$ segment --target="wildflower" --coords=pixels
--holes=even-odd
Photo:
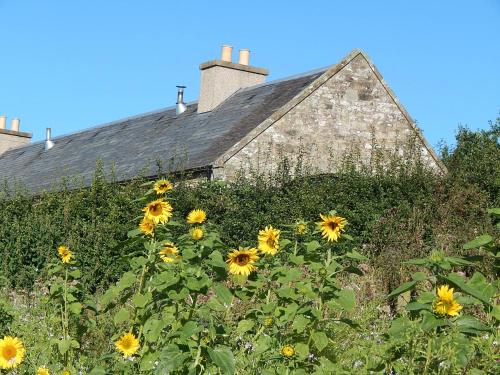
[[[462,308],[462,306],[455,301],[453,297],[454,289],[449,287],[448,285],[443,285],[438,288],[437,293],[437,298],[434,302],[433,306],[433,310],[437,313],[441,315],[457,316]]]
[[[204,233],[202,229],[200,228],[194,228],[191,232],[191,236],[193,240],[197,241],[203,238]]]
[[[151,220],[156,224],[160,223],[165,224],[172,216],[173,207],[167,202],[160,198],[147,204],[143,210],[145,213],[145,217]]]
[[[357,368],[361,368],[359,367],[363,366],[363,361],[362,361],[358,359],[359,360],[357,360],[353,363],[352,367],[356,369]]]
[[[267,327],[271,326],[273,323],[273,318],[271,317],[269,317],[265,319],[264,322],[264,326]]]
[[[6,336],[0,340],[0,369],[10,369],[15,368],[23,361],[25,353],[25,349],[21,340],[16,337]]]
[[[154,231],[155,227],[155,223],[150,219],[148,217],[144,217],[141,221],[139,225],[139,228],[142,233],[146,235],[152,235]]]
[[[347,223],[346,219],[342,217],[334,215],[326,215],[320,214],[322,222],[317,223],[322,231],[322,237],[329,242],[334,241],[338,241],[340,234],[344,229],[343,229]]]
[[[72,253],[67,246],[59,246],[57,250],[59,255],[61,258],[62,263],[69,263],[71,259],[73,254]]]
[[[69,370],[65,370],[60,374],[63,375],[71,375],[71,372]]]
[[[296,222],[295,227],[295,233],[300,236],[300,235],[304,235],[307,231],[307,223],[301,220],[301,221]]]
[[[199,224],[203,223],[206,219],[206,214],[204,210],[199,209],[195,209],[190,212],[187,216],[187,222],[190,224]]]
[[[155,182],[153,189],[158,195],[163,194],[173,189],[173,184],[169,181],[165,179],[163,179]]]
[[[139,347],[139,340],[135,337],[133,333],[129,332],[125,334],[119,339],[119,340],[115,342],[115,346],[119,352],[123,353],[123,354],[125,358],[130,357],[131,357],[138,351]]]
[[[238,250],[234,250],[228,254],[228,258],[226,261],[229,265],[229,273],[236,275],[243,275],[247,276],[258,268],[253,263],[259,259],[257,255],[257,249],[253,248],[241,248]]]
[[[167,242],[162,246],[164,246],[159,252],[160,258],[166,263],[170,263],[174,262],[180,258],[180,256],[178,256],[179,251],[175,244],[171,242]]]
[[[265,229],[259,231],[258,240],[258,247],[260,251],[266,254],[275,255],[279,248],[279,242],[280,230],[276,229],[271,226],[266,226]]]
[[[50,374],[49,370],[45,367],[39,367],[37,370],[37,371],[36,375],[50,375]]]
[[[281,354],[285,357],[287,358],[291,358],[295,354],[295,350],[293,346],[289,345],[285,345],[281,350]]]

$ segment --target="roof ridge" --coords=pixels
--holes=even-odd
[[[240,89],[237,92],[239,93],[252,90],[254,89],[284,82],[297,79],[324,72],[331,68],[331,67],[335,65],[330,65],[315,69],[302,73],[296,74],[289,76],[281,78],[251,86]]]

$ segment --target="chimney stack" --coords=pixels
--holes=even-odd
[[[249,65],[250,52],[249,49],[240,49],[239,52],[239,64],[244,65]]]
[[[228,45],[222,45],[221,57],[221,61],[223,61],[231,63],[232,61],[232,51],[233,47]]]
[[[223,102],[230,96],[240,89],[264,83],[268,74],[269,74],[267,69],[255,67],[249,65],[250,51],[247,49],[240,49],[239,54],[239,63],[232,63],[232,46],[226,45],[222,45],[221,60],[211,60],[200,65],[201,74],[200,93],[197,112],[202,113],[211,111]]]
[[[6,129],[7,119],[3,114],[0,118],[0,155],[12,148],[18,147],[29,143],[33,134],[25,132],[20,131],[20,119],[16,118],[12,119],[10,129]]]
[[[11,130],[17,132],[19,132],[20,124],[20,119],[16,118],[13,118],[11,121]]]

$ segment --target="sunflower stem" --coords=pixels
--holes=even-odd
[[[68,275],[68,271],[67,267],[65,267],[65,271],[64,290],[64,294],[63,298],[64,302],[64,310],[63,331],[63,336],[64,340],[68,340],[68,320],[67,299],[67,287]],[[65,360],[65,364],[67,368],[68,362],[68,352],[66,352],[64,356]]]
[[[432,347],[432,339],[429,337],[428,341],[426,357],[426,360],[424,368],[423,375],[427,374],[428,372],[429,365],[431,361]]]
[[[188,317],[188,321],[191,320],[192,316],[193,316],[197,301],[198,295],[198,293],[196,293],[192,299],[193,300],[190,311]]]

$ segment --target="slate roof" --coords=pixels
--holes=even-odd
[[[163,167],[169,171],[190,170],[210,167],[215,160],[256,127],[318,78],[326,69],[321,70],[240,90],[222,103],[214,111],[197,114],[197,103],[189,104],[187,111],[177,117],[174,107],[143,114],[60,137],[54,138],[55,145],[50,151],[45,151],[43,141],[10,150],[0,156],[0,180],[7,181],[9,185],[18,184],[33,192],[55,188],[63,177],[80,177],[84,185],[90,185],[97,159],[101,159],[107,171],[113,164],[118,181],[125,181],[141,175],[147,177],[154,177],[158,170],[155,160],[161,160]]]

